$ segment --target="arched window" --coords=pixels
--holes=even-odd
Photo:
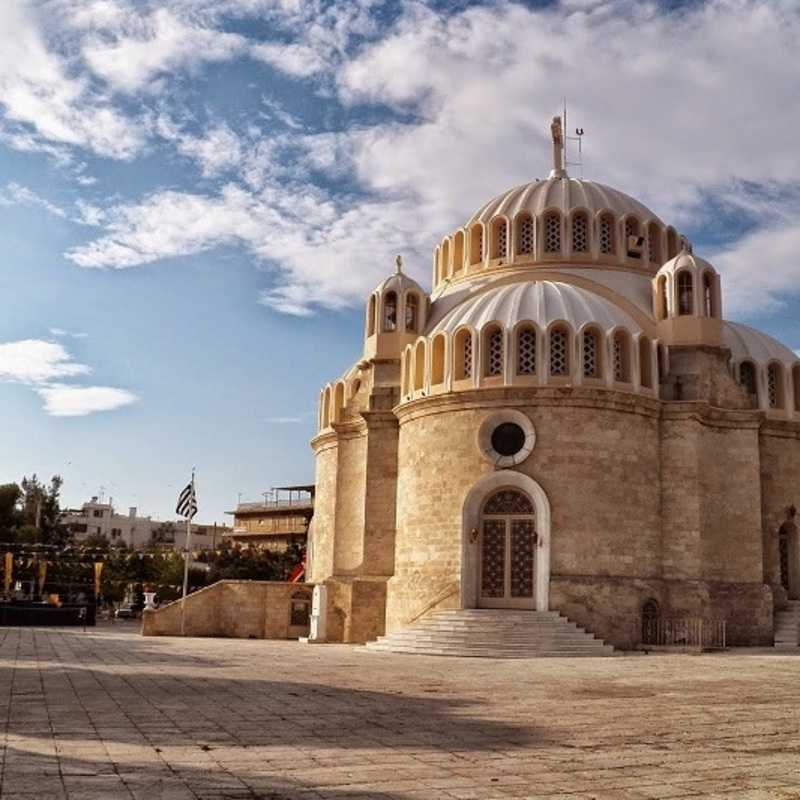
[[[757,380],[755,367],[753,363],[749,361],[745,361],[740,364],[739,373],[739,380],[740,384],[750,396],[757,396]]]
[[[589,228],[587,215],[583,212],[577,212],[573,215],[572,222],[572,251],[576,253],[589,253]]]
[[[506,259],[508,256],[508,237],[507,224],[506,220],[502,218],[494,219],[492,226],[492,258],[497,259],[497,258]]]
[[[639,361],[640,383],[641,387],[646,388],[652,388],[651,342],[646,336],[641,336],[639,340]]]
[[[598,332],[593,329],[587,329],[583,331],[582,342],[582,351],[583,373],[584,377],[597,379],[602,377],[602,369],[601,348],[600,346],[601,338]]]
[[[792,372],[793,376],[794,411],[800,412],[800,365],[795,365]]]
[[[465,259],[464,254],[464,247],[465,239],[463,231],[459,231],[454,235],[453,256],[453,272],[456,273],[462,271],[464,267],[464,263]]]
[[[450,259],[450,241],[446,238],[442,244],[442,276],[444,278],[450,275],[452,271],[452,267]]]
[[[600,253],[604,255],[612,255],[616,252],[614,228],[615,229],[614,217],[610,214],[603,214],[600,219],[599,233]]]
[[[374,335],[376,326],[376,299],[375,295],[372,295],[369,300],[367,312],[367,336],[370,337]]]
[[[424,386],[425,364],[425,341],[421,341],[416,344],[414,363],[414,390],[417,391],[421,390]]]
[[[406,332],[414,333],[418,331],[419,318],[419,300],[416,293],[409,293],[406,295],[405,308],[405,328]]]
[[[661,638],[659,628],[660,609],[657,601],[653,599],[649,599],[642,605],[641,616],[642,629],[641,634],[641,643],[655,645],[661,643]]]
[[[510,515],[533,514],[534,510],[533,504],[527,496],[518,490],[517,489],[501,489],[487,499],[483,511],[483,515]]]
[[[397,328],[397,296],[394,290],[386,293],[384,300],[383,332],[394,332]]]
[[[665,275],[659,277],[657,284],[657,298],[656,296],[658,320],[665,320],[668,316],[668,302],[667,279]]]
[[[537,367],[537,351],[536,330],[533,326],[527,325],[518,329],[516,336],[516,352],[517,356],[516,361],[516,371],[518,375],[525,376],[535,375]]]
[[[621,331],[617,331],[614,336],[613,341],[613,372],[615,381],[625,383],[630,382],[630,353],[629,338],[626,332]]]
[[[470,264],[475,265],[483,262],[483,229],[481,223],[476,223],[470,231]]]
[[[783,367],[779,364],[773,363],[768,366],[767,377],[768,405],[772,409],[780,409],[784,408]]]
[[[677,255],[679,250],[678,245],[678,240],[676,232],[673,228],[667,228],[667,258],[672,259]]]
[[[333,417],[334,421],[338,422],[342,420],[345,403],[345,387],[344,383],[340,382],[336,384],[334,395],[334,404]]]
[[[644,241],[640,233],[640,225],[639,220],[635,217],[628,217],[625,221],[626,253],[628,258],[638,259],[642,259],[642,254]]]
[[[678,311],[679,315],[689,315],[693,314],[693,279],[691,273],[685,270],[678,273],[677,281],[678,301]]]
[[[434,259],[435,279],[435,284],[439,284],[443,279],[442,263],[441,252],[441,248],[437,247],[435,251]]]
[[[445,361],[445,338],[444,334],[440,334],[433,340],[432,347],[432,371],[431,382],[434,386],[444,383]]]
[[[525,213],[517,217],[516,225],[517,227],[517,255],[532,255],[534,251],[534,228],[533,219],[530,214]]]
[[[326,387],[323,397],[322,420],[322,428],[327,428],[330,423],[331,392],[330,387]]]
[[[663,262],[661,246],[661,228],[655,223],[651,223],[648,227],[648,250],[649,260],[652,266],[660,267]]]
[[[548,254],[556,254],[561,252],[561,217],[559,213],[554,211],[550,211],[544,217],[543,223],[544,229],[544,252]]]
[[[551,329],[549,337],[549,363],[551,376],[568,376],[570,372],[569,345],[569,335],[566,329],[559,326]]]
[[[501,328],[497,326],[491,326],[484,331],[483,338],[483,345],[484,377],[498,377],[503,375],[504,367],[504,349],[503,332]]]
[[[703,276],[703,308],[705,316],[709,317],[713,317],[717,316],[715,312],[714,295],[714,282],[713,277],[710,272],[705,272]]]
[[[470,330],[460,330],[456,337],[454,352],[454,368],[453,372],[456,379],[461,380],[471,378],[473,366],[473,348],[472,335]]]

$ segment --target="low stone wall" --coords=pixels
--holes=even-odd
[[[189,595],[186,600],[184,632],[186,636],[273,639],[291,639],[308,635],[309,625],[292,624],[292,602],[307,601],[309,614],[313,585],[282,582],[224,580]],[[143,612],[142,636],[181,636],[181,601],[175,601],[156,610]]]

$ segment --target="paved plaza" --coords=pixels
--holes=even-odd
[[[497,661],[380,654],[342,645],[310,646],[291,642],[209,639],[140,638],[133,623],[102,629],[0,629],[0,697],[5,713],[1,798],[93,800],[223,798],[329,798],[335,800],[362,798],[615,798],[800,798],[800,657],[744,652],[710,655]]]

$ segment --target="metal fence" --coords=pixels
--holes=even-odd
[[[726,649],[726,621],[712,618],[687,617],[674,619],[657,617],[655,618],[639,618],[640,645],[645,648],[649,646],[682,649],[707,650]]]

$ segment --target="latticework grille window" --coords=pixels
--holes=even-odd
[[[660,232],[657,227],[652,227],[649,229],[648,242],[648,249],[649,261],[654,265],[660,265],[661,261]]]
[[[569,374],[568,345],[568,337],[565,331],[561,329],[554,329],[550,334],[550,374],[554,376],[565,376]]]
[[[584,253],[589,251],[588,221],[584,214],[577,214],[572,221],[572,246],[573,252]]]
[[[524,328],[518,332],[517,349],[517,373],[520,375],[534,375],[536,372],[536,333],[534,329],[530,328]]]
[[[462,378],[469,378],[472,373],[473,351],[471,335],[463,335],[462,344],[462,349],[461,353],[462,361]]]
[[[780,407],[780,402],[779,385],[780,385],[777,367],[775,365],[771,365],[768,369],[767,376],[767,383],[769,407],[773,409]]]
[[[591,331],[586,331],[583,336],[583,373],[585,377],[594,378],[600,377],[599,350],[597,333]]]
[[[610,255],[614,253],[614,244],[613,221],[608,215],[601,218],[600,227],[600,253],[606,255]]]
[[[753,395],[757,394],[756,376],[755,369],[752,363],[748,362],[745,362],[740,365],[740,384],[744,387],[748,394]]]
[[[639,233],[639,228],[638,221],[634,218],[627,218],[625,224],[625,229],[626,237],[637,236]]]
[[[559,253],[561,250],[561,220],[558,214],[552,213],[545,216],[544,225],[545,253]]]
[[[483,231],[482,227],[478,227],[474,232],[473,243],[473,262],[479,262],[483,260]]]
[[[533,253],[534,241],[534,230],[533,219],[529,216],[524,216],[519,223],[519,230],[518,253],[522,255]]]
[[[620,382],[625,382],[627,379],[627,365],[626,360],[627,354],[627,350],[624,339],[620,336],[615,336],[613,343],[613,358],[614,380]]]
[[[495,230],[496,242],[496,258],[507,258],[508,250],[508,245],[507,224],[503,221],[496,226]]]
[[[496,329],[489,334],[487,344],[486,374],[489,376],[501,376],[503,373],[503,331]]]

